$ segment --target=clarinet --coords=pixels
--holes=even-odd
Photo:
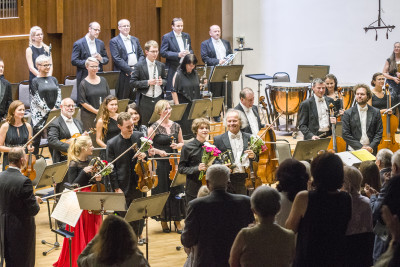
[[[203,70],[204,72],[200,79],[200,91],[204,92],[204,91],[207,86],[207,85],[204,84],[204,82],[206,78],[207,67],[207,63],[205,63]]]
[[[157,68],[156,70],[157,67],[154,61],[154,68],[153,75],[153,79],[156,79],[156,72]],[[155,92],[155,86],[157,85],[153,85],[153,97],[152,101],[154,104]]]

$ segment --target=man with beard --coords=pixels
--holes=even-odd
[[[378,146],[382,138],[383,130],[381,115],[379,110],[367,104],[367,102],[372,96],[369,86],[365,84],[356,84],[353,89],[357,104],[344,112],[342,120],[342,135],[347,144],[349,150],[365,149],[372,153],[376,154]]]

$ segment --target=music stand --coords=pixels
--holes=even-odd
[[[227,110],[228,82],[238,81],[239,78],[242,72],[244,65],[238,65],[222,66],[218,66],[218,65],[213,68],[213,71],[210,78],[210,82],[225,82],[225,110]]]
[[[110,90],[112,89],[116,89],[116,87],[118,80],[120,72],[118,71],[111,71],[107,72],[98,72],[97,75],[105,78],[109,86]]]
[[[204,65],[198,65],[196,68],[197,73],[199,77],[199,78],[203,76],[204,74]],[[209,77],[211,73],[213,68],[212,66],[208,66],[206,72],[206,77]]]
[[[183,103],[183,104],[172,105],[171,107],[172,109],[171,114],[169,119],[172,121],[179,121],[181,120],[184,113],[185,112],[188,105],[187,103]],[[149,121],[149,124],[151,124],[158,120],[160,117],[161,116],[154,111]]]
[[[36,189],[46,186],[52,186],[55,194],[56,184],[62,182],[66,173],[68,168],[67,161],[61,162],[46,166],[35,188]],[[53,246],[48,250],[42,253],[45,257],[49,252],[61,246],[59,245],[58,239],[57,232],[56,235],[56,239],[55,243],[51,243],[44,240],[41,241],[42,244],[48,244]],[[49,223],[50,228],[54,233],[52,225],[49,200],[47,200]],[[54,205],[56,205],[57,201],[56,197],[54,197]],[[57,231],[57,223],[55,223],[55,228]]]
[[[223,97],[216,97],[211,99],[212,104],[211,113],[211,117],[216,117],[220,116],[221,112],[222,111],[225,98]]]
[[[79,202],[80,209],[85,210],[91,210],[95,211],[99,210],[102,218],[106,210],[121,211],[126,211],[126,201],[124,193],[106,192],[76,192],[77,197]]]
[[[236,49],[234,49],[234,51],[239,52],[240,52],[240,64],[243,65],[243,55],[242,53],[246,51],[253,51],[253,48],[248,48],[240,47]],[[241,90],[243,90],[243,78],[241,73]],[[242,44],[241,44],[242,46],[244,45]]]
[[[296,82],[299,83],[311,83],[315,78],[319,78],[323,79],[329,72],[330,66],[328,65],[298,65],[297,75],[297,79]]]
[[[166,193],[159,194],[152,196],[138,199],[134,199],[130,205],[126,214],[125,219],[127,222],[136,221],[141,219],[145,219],[146,223],[146,258],[148,261],[148,245],[149,241],[148,236],[148,217],[160,215],[163,209],[170,194],[170,192],[164,192]]]
[[[72,93],[73,87],[73,85],[59,85],[61,92],[61,97],[62,99],[69,98],[70,98]]]
[[[331,139],[332,138],[320,138],[322,139],[312,140],[305,140],[299,141],[297,142],[295,150],[293,154],[293,159],[295,159],[299,161],[304,160],[311,160],[317,156],[318,152],[322,150],[326,150],[328,146]]]
[[[188,120],[193,120],[197,118],[206,117],[210,117],[212,112],[212,102],[208,99],[195,99],[197,100],[193,100],[192,103],[191,109],[189,113]]]
[[[185,184],[186,184],[186,174],[182,174],[178,172],[176,172],[174,179],[171,183],[170,187],[174,187],[179,186]]]

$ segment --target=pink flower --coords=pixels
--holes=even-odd
[[[206,152],[210,153],[211,152],[214,150],[210,147],[206,147]]]
[[[268,149],[266,145],[262,145],[261,147],[262,151],[263,152],[267,150]]]
[[[214,151],[213,156],[217,157],[218,155],[219,154],[215,152]]]

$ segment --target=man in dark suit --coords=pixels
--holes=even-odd
[[[118,22],[118,27],[120,34],[110,40],[110,50],[114,64],[114,71],[120,71],[120,74],[116,90],[116,96],[120,99],[131,99],[133,102],[135,99],[135,95],[131,89],[129,85],[129,81],[133,70],[134,65],[144,59],[144,54],[139,42],[138,38],[129,35],[131,26],[129,20],[123,19]]]
[[[383,130],[381,115],[379,110],[367,104],[367,102],[372,96],[369,86],[365,84],[358,84],[354,86],[354,93],[357,104],[344,112],[342,120],[342,136],[351,150],[365,149],[372,153],[376,154],[378,146],[382,138]]]
[[[301,103],[298,114],[298,119],[299,129],[303,134],[305,140],[315,140],[321,138],[318,136],[326,137],[331,135],[330,125],[329,108],[329,104],[334,102],[332,99],[325,96],[326,87],[322,79],[318,78],[313,80],[312,87],[314,95]]]
[[[183,32],[183,22],[182,18],[174,18],[172,21],[172,31],[164,35],[162,38],[160,53],[162,57],[166,58],[166,67],[168,71],[167,78],[166,90],[166,94],[167,98],[170,98],[173,85],[172,86],[172,81],[176,71],[183,58],[188,54],[193,53],[191,46],[191,39],[188,33]]]
[[[0,120],[6,117],[7,113],[8,113],[8,109],[12,101],[12,92],[11,85],[4,77],[4,62],[1,57],[0,60]]]
[[[211,192],[209,196],[198,198],[189,202],[188,209],[188,214],[185,221],[185,226],[181,237],[181,241],[184,247],[189,248],[196,246],[194,252],[194,262],[192,266],[224,267],[229,265],[228,261],[231,247],[237,234],[243,227],[247,227],[250,223],[254,222],[254,217],[251,211],[250,202],[250,198],[246,196],[229,194],[226,190],[230,171],[225,165],[214,165],[208,168],[206,177],[207,187]]]
[[[138,183],[138,177],[134,170],[137,160],[141,160],[146,157],[146,153],[139,153],[137,158],[133,159],[135,152],[132,148],[130,150],[114,163],[114,167],[110,175],[111,186],[114,191],[118,193],[125,193],[127,208],[134,199],[143,197],[143,193],[137,189]],[[121,133],[108,141],[106,152],[107,161],[110,162],[120,155],[135,143],[137,144],[138,148],[141,146],[141,142],[140,138],[144,136],[143,133],[137,131],[133,131],[134,128],[133,121],[130,114],[126,112],[122,112],[118,116],[117,120],[119,129],[121,130]],[[139,225],[139,221],[130,222],[138,237],[140,232],[139,227],[144,227]],[[124,216],[127,212],[118,212],[119,215]]]
[[[248,87],[245,87],[240,93],[240,103],[234,108],[241,111],[245,114],[248,124],[249,125],[241,130],[241,131],[247,133],[255,135],[257,135],[260,129],[266,126],[261,123],[261,121],[259,115],[257,106],[254,106],[254,93],[252,89]]]
[[[246,195],[247,191],[245,184],[245,180],[248,176],[245,171],[244,167],[248,167],[250,164],[249,160],[252,160],[256,158],[255,154],[252,150],[248,149],[248,144],[250,140],[250,134],[246,133],[240,131],[242,123],[241,116],[241,112],[234,109],[229,109],[226,114],[226,126],[228,131],[223,134],[214,137],[214,144],[222,153],[228,150],[231,152],[232,157],[231,162],[236,165],[230,177],[230,181],[234,193]],[[247,160],[245,154],[247,154]]]
[[[9,168],[0,173],[0,265],[2,267],[5,259],[6,266],[33,267],[35,264],[35,242],[36,228],[34,216],[39,212],[40,208],[38,204],[42,199],[34,196],[32,182],[20,172],[21,167],[26,164],[26,156],[24,150],[20,147],[15,147],[8,153],[9,163]]]
[[[202,42],[201,45],[201,55],[203,62],[209,66],[213,66],[222,64],[226,61],[225,58],[227,55],[232,54],[232,50],[230,44],[227,40],[220,39],[221,34],[221,30],[218,25],[214,25],[210,27],[209,35],[210,33],[211,38]],[[212,94],[213,97],[218,97],[225,96],[225,82],[220,82],[216,83],[209,83],[209,90]],[[232,106],[232,96],[231,92],[233,87],[229,81],[227,91],[228,91],[227,102],[230,109]]]
[[[104,42],[98,39],[99,34],[101,29],[99,23],[95,22],[91,22],[89,25],[89,30],[86,36],[76,41],[73,45],[73,49],[71,57],[71,61],[72,65],[77,67],[76,79],[77,83],[77,87],[79,87],[82,80],[87,77],[88,73],[85,65],[85,61],[90,57],[94,57],[100,62],[99,67],[99,71],[102,72],[103,70],[103,65],[108,64],[109,60],[105,47]],[[78,95],[78,104],[79,102],[79,93]]]
[[[70,98],[66,98],[62,100],[60,107],[61,111],[61,115],[50,123],[48,127],[48,142],[49,146],[52,150],[52,157],[53,163],[61,162],[62,161],[67,160],[67,154],[69,146],[69,143],[65,142],[61,142],[60,140],[65,139],[70,139],[73,135],[77,133],[81,134],[84,133],[83,129],[82,122],[72,117],[75,110],[75,105],[74,101]]]
[[[155,106],[158,101],[164,98],[164,88],[167,82],[166,80],[165,65],[162,63],[156,60],[159,51],[157,41],[151,40],[145,43],[145,47],[146,59],[136,64],[130,81],[131,88],[136,88],[138,95],[138,103],[141,114],[142,122],[147,125],[152,115]]]

